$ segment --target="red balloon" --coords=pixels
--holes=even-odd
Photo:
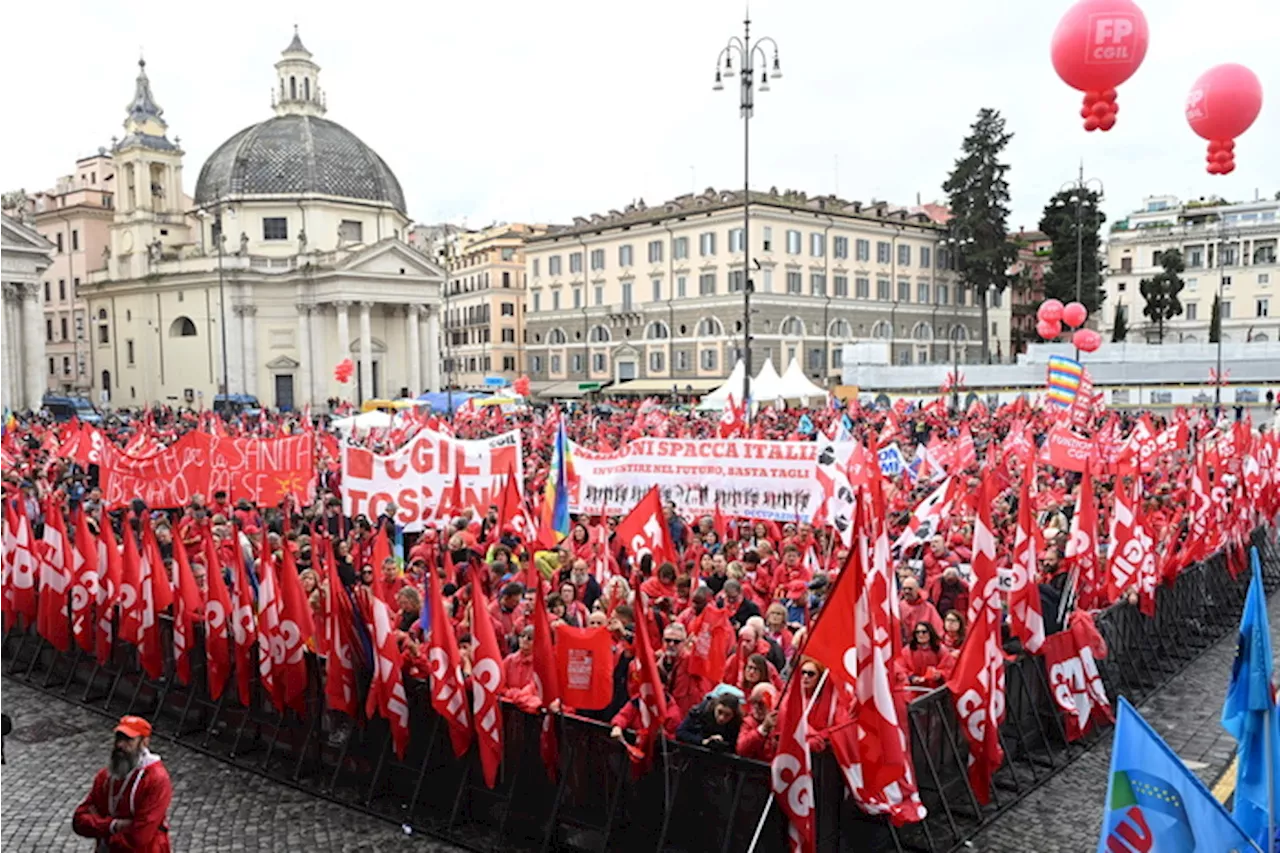
[[[1071,302],[1064,306],[1062,313],[1062,319],[1065,324],[1070,327],[1075,328],[1081,327],[1087,318],[1087,310],[1084,305],[1078,302]]]
[[[1046,299],[1039,307],[1037,313],[1037,320],[1055,323],[1059,322],[1063,316],[1063,305],[1059,300],[1053,299]]]
[[[1082,0],[1069,9],[1059,23],[1053,35],[1051,53],[1054,68],[1063,81],[1073,88],[1094,94],[1094,99],[1115,100],[1114,88],[1130,78],[1142,63],[1148,46],[1148,31],[1146,19],[1141,10],[1130,0]]]
[[[1101,337],[1098,332],[1090,329],[1080,329],[1074,333],[1072,340],[1074,346],[1081,351],[1090,353],[1096,351],[1102,343]]]
[[[1115,114],[1109,114],[1099,120],[1099,129],[1104,132],[1108,131],[1114,127],[1116,120]]]
[[[530,381],[527,375],[523,375],[513,382],[513,389],[515,393],[523,397],[528,397],[530,389]]]
[[[1247,131],[1259,114],[1262,103],[1262,88],[1258,77],[1249,69],[1239,64],[1229,63],[1211,68],[1199,77],[1193,85],[1187,97],[1185,112],[1187,120],[1194,132],[1206,140],[1230,141]]]
[[[342,384],[346,384],[351,378],[354,372],[354,365],[351,359],[347,358],[337,364],[334,369],[335,380]]]
[[[1043,339],[1052,339],[1058,337],[1062,331],[1060,322],[1056,321],[1040,320],[1037,325],[1037,332]]]
[[[1084,128],[1088,131],[1093,131],[1098,129],[1101,125],[1100,119],[1092,115],[1085,119]]]

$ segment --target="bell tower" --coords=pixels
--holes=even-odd
[[[326,112],[325,96],[318,83],[320,67],[311,59],[312,55],[302,43],[295,24],[293,39],[282,53],[282,57],[275,65],[278,81],[272,97],[272,106],[277,116],[294,115],[321,116]]]
[[[152,92],[144,59],[139,59],[134,98],[126,107],[125,136],[112,146],[117,185],[115,201],[116,213],[112,227],[109,272],[111,279],[143,277],[167,254],[190,241],[182,187],[182,149],[167,137],[168,126]]]

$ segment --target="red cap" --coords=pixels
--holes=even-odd
[[[807,586],[805,582],[801,580],[797,580],[789,583],[787,587],[787,593],[791,597],[804,595],[807,591]]]
[[[121,718],[115,729],[116,732],[125,734],[128,738],[149,737],[152,733],[152,728],[150,723],[142,717],[130,715],[127,715]]]

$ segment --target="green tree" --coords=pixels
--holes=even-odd
[[[1221,318],[1220,297],[1216,293],[1212,305],[1210,322],[1209,339],[1209,343],[1218,343],[1221,335]]]
[[[1106,216],[1098,208],[1101,195],[1086,187],[1079,195],[1077,206],[1077,190],[1073,188],[1056,193],[1044,208],[1038,229],[1052,240],[1051,262],[1044,278],[1045,297],[1057,299],[1065,303],[1077,301],[1077,275],[1079,275],[1079,300],[1092,315],[1102,305],[1101,270],[1102,266],[1100,232]]]
[[[1112,335],[1112,342],[1119,343],[1124,342],[1127,336],[1128,330],[1127,320],[1122,306],[1118,301],[1115,306]]]
[[[1183,310],[1178,297],[1186,284],[1179,274],[1185,271],[1185,265],[1181,252],[1176,249],[1170,249],[1160,254],[1159,260],[1162,270],[1154,276],[1142,279],[1140,283],[1140,291],[1145,301],[1144,315],[1158,325],[1158,343],[1163,343],[1165,321],[1181,315]]]
[[[988,295],[991,290],[1002,291],[1010,284],[1009,270],[1017,258],[1017,246],[1008,239],[1007,220],[1010,213],[1010,194],[1005,175],[1010,167],[999,158],[1013,135],[1005,131],[1005,120],[996,109],[982,108],[962,145],[962,154],[942,188],[949,194],[952,233],[965,242],[957,265],[980,307],[982,356],[984,363],[990,360],[988,309]]]

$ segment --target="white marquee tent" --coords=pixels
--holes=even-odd
[[[813,383],[804,373],[797,360],[793,358],[781,379],[782,393],[778,395],[785,400],[799,399],[806,408],[811,400],[825,400],[827,396],[827,390]]]

